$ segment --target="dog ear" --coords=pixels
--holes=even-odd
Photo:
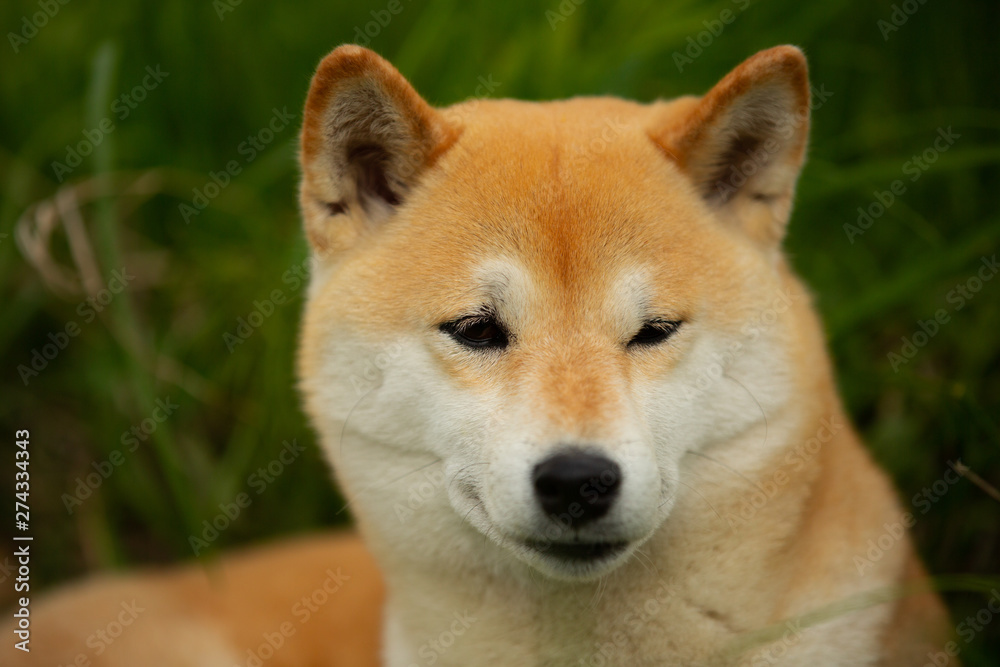
[[[795,184],[804,160],[809,124],[810,94],[806,61],[802,52],[794,46],[779,46],[758,53],[739,65],[699,100],[683,100],[679,110],[651,130],[650,135],[692,180],[705,201],[723,217],[766,247],[776,246],[783,237],[790,214]]]
[[[457,139],[458,131],[450,126],[441,115],[419,96],[406,79],[388,62],[370,50],[352,45],[344,45],[337,48],[322,60],[312,80],[306,103],[301,138],[300,163],[303,176],[299,194],[307,235],[315,250],[327,253],[348,247],[361,235],[378,226],[401,205],[422,174]]]

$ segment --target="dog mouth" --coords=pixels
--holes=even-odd
[[[568,564],[580,564],[593,563],[609,559],[619,555],[627,549],[629,543],[622,541],[574,542],[554,542],[527,540],[524,544],[540,554]]]
[[[509,550],[520,559],[547,574],[563,580],[587,579],[608,571],[623,562],[623,557],[645,539],[624,539],[618,536],[606,536],[573,534],[563,535],[561,539],[542,537],[540,530],[533,536],[498,530],[478,494],[470,485],[461,490],[465,492],[463,500],[471,505],[471,509],[464,509],[462,513],[466,521],[501,547]]]

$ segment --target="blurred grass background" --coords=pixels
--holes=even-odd
[[[847,406],[876,457],[892,473],[904,504],[919,516],[913,533],[932,573],[995,575],[1000,571],[1000,503],[966,478],[949,485],[922,514],[912,497],[944,477],[950,461],[960,460],[990,484],[1000,483],[1000,280],[988,281],[959,311],[949,293],[972,277],[1000,240],[1000,88],[997,84],[999,7],[996,2],[902,2],[917,12],[884,36],[898,3],[837,0],[807,4],[786,0],[703,2],[552,2],[461,3],[456,0],[400,0],[400,13],[388,14],[389,2],[210,3],[68,2],[33,34],[24,22],[44,10],[37,1],[0,4],[0,23],[8,37],[0,58],[0,422],[9,452],[15,429],[30,428],[35,582],[50,586],[93,570],[191,558],[190,535],[248,486],[248,477],[274,459],[286,440],[308,448],[210,545],[215,549],[347,521],[300,408],[291,371],[303,290],[287,274],[307,256],[296,211],[295,140],[309,78],[318,60],[336,44],[360,39],[391,60],[432,104],[449,104],[476,94],[482,78],[497,84],[492,96],[543,99],[585,94],[614,94],[642,100],[703,92],[747,55],[778,43],[793,43],[805,48],[815,88],[833,93],[814,113],[812,142],[787,246],[795,265],[817,294]],[[1000,665],[1000,618],[995,618],[961,654],[967,665]],[[80,279],[103,288],[112,270],[124,266],[134,278],[100,313],[89,313]],[[853,244],[844,229],[898,178],[907,189]],[[53,166],[107,117],[115,129],[60,183]],[[179,209],[234,159],[243,170],[189,223]],[[26,210],[33,229],[59,217],[48,254],[30,264],[16,227]],[[951,319],[896,372],[888,358],[942,307]],[[224,338],[277,288],[287,299],[230,353]],[[948,127],[961,136],[914,183],[903,169]],[[20,371],[70,321],[81,329],[26,386]],[[90,496],[67,512],[65,497],[118,450],[123,462]],[[285,108],[296,117],[249,161],[245,142]],[[154,416],[157,399],[178,405],[133,452],[129,430]],[[966,591],[947,595],[956,623],[985,606],[986,594]],[[120,99],[147,77],[147,66],[168,73],[132,109]],[[674,56],[690,47],[689,37],[702,48],[679,72]],[[736,17],[716,36],[708,30],[726,9]],[[0,475],[3,498],[12,495],[13,473]],[[50,271],[67,276],[43,281],[36,263]]]

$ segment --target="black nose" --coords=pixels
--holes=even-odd
[[[608,512],[617,495],[621,480],[621,470],[615,462],[603,456],[579,451],[567,451],[552,456],[537,465],[533,470],[532,479],[537,498],[546,514],[554,516],[560,523],[577,528],[601,518]]]

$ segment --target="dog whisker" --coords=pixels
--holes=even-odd
[[[636,548],[632,557],[649,573],[659,576],[659,573],[652,558],[640,548]]]
[[[688,488],[696,494],[703,500],[705,501],[720,520],[725,522],[725,521],[721,515],[707,498],[706,498],[694,487],[682,481],[678,480],[678,483],[683,485]],[[735,531],[733,531],[732,527],[726,522],[731,532],[735,535]]]
[[[596,610],[598,604],[603,596],[603,594],[607,587],[607,576],[600,576],[595,591],[588,606],[591,611]]]
[[[725,373],[723,377],[730,380],[738,385],[747,393],[757,406],[760,411],[763,418],[765,430],[762,445],[766,445],[768,436],[769,428],[768,419],[766,413],[758,400],[748,388],[741,382],[735,378]]]
[[[662,502],[658,505],[658,509],[669,502],[671,502],[676,497],[677,493],[676,487],[675,487],[672,493]]]
[[[463,523],[467,521],[469,515],[478,508],[484,504],[482,500],[471,507],[469,511],[463,517]],[[492,530],[492,525],[489,529]],[[484,537],[488,536],[488,532],[485,536]]]
[[[443,462],[441,458],[436,458],[428,463],[418,467],[384,484],[377,485],[371,485],[357,492],[357,496],[361,496],[371,492],[385,489],[414,473],[425,469],[437,463]],[[352,503],[348,501],[337,513],[338,515],[347,509]]]
[[[373,387],[360,396],[348,412],[344,420],[341,430],[338,443],[338,449],[341,455],[343,454],[343,445],[348,423],[355,410],[361,403],[374,389]]]

